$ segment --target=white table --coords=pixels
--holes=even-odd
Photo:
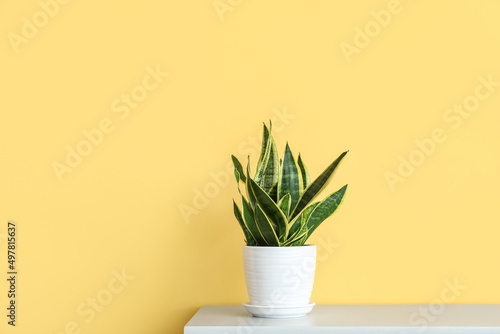
[[[305,317],[290,319],[265,319],[253,317],[241,306],[203,306],[193,317],[184,328],[184,334],[313,334],[327,333],[340,334],[452,334],[500,334],[500,304],[488,305],[338,305],[317,305],[310,314]]]

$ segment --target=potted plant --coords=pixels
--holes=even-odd
[[[321,201],[312,202],[330,181],[337,167],[347,153],[343,153],[332,163],[313,181],[300,155],[295,159],[287,142],[283,159],[279,158],[276,144],[271,134],[272,124],[268,128],[264,123],[262,149],[255,174],[252,176],[249,156],[246,171],[237,158],[233,155],[234,171],[242,201],[242,209],[233,201],[234,214],[244,233],[246,244],[243,248],[245,278],[250,302],[243,304],[248,311],[256,316],[265,317],[293,317],[306,315],[315,304],[310,301],[314,279],[316,259],[316,246],[305,244],[306,240],[323,221],[334,213],[344,200],[347,184]],[[240,183],[245,184],[245,192],[241,190]]]

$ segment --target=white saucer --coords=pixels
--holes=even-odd
[[[247,303],[243,303],[243,305],[248,312],[257,317],[268,318],[291,318],[300,317],[304,316],[312,310],[315,305],[315,302],[311,302],[307,305],[295,306],[264,306],[254,305]]]

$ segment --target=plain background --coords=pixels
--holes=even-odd
[[[18,327],[9,328],[2,314],[1,333],[72,333],[72,322],[83,333],[178,333],[200,306],[210,304],[240,304],[247,301],[241,256],[244,237],[232,213],[232,198],[237,198],[236,182],[226,169],[232,153],[244,161],[249,153],[255,164],[263,121],[275,120],[274,136],[282,155],[287,140],[296,155],[300,151],[314,178],[345,149],[350,151],[323,197],[348,183],[347,196],[341,209],[321,226],[308,241],[318,245],[318,269],[312,300],[319,304],[438,303],[448,280],[466,286],[453,303],[500,303],[499,232],[500,86],[474,108],[469,117],[446,121],[454,104],[471,103],[481,77],[500,81],[500,3],[491,0],[399,1],[399,11],[379,32],[372,13],[388,8],[392,1],[302,1],[220,0],[218,13],[212,1],[73,1],[60,5],[57,12],[35,32],[15,50],[8,37],[22,33],[23,17],[31,21],[42,8],[36,0],[10,0],[0,3],[0,160],[0,246],[4,254],[7,219],[19,223],[19,269]],[[59,180],[53,166],[66,163],[67,150],[85,146],[82,131],[96,129],[104,118],[111,120],[114,129],[86,151],[87,155]],[[112,104],[124,94],[140,94],[144,76],[157,67],[170,74],[127,114],[113,111]],[[415,142],[430,139],[434,130],[441,128],[446,139],[423,157]],[[354,45],[357,31],[369,27],[372,35],[350,58],[345,56],[340,46]],[[418,163],[391,187],[386,173],[399,173],[400,161],[411,157]],[[123,270],[133,277],[120,292],[110,292],[109,284],[120,286],[112,277]],[[77,308],[89,309],[93,297],[99,305],[93,317],[79,315]],[[0,280],[0,304],[3,311],[7,304],[5,279]],[[7,257],[0,256],[4,273]]]

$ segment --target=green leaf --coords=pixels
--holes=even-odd
[[[342,160],[344,158],[348,151],[341,154],[338,158],[321,173],[321,175],[306,188],[297,204],[293,210],[291,216],[292,219],[298,215],[324,188],[329,182],[337,167]]]
[[[239,188],[239,186],[240,175],[237,169],[234,169],[234,174]]]
[[[310,185],[311,181],[309,172],[302,159],[300,154],[299,152],[298,160],[298,164],[302,177],[303,185],[303,189],[305,189]]]
[[[240,184],[239,183],[240,179],[240,175],[237,169],[234,169],[234,173],[237,183],[238,192],[241,194]]]
[[[276,144],[271,134],[269,132],[268,141],[265,153],[263,158],[262,163],[258,169],[254,178],[255,182],[265,190],[263,191],[269,192],[274,185],[278,181],[279,175],[279,159]]]
[[[257,225],[255,220],[254,213],[251,207],[244,196],[242,196],[242,204],[244,223],[246,227],[258,245],[267,245],[267,244],[262,235]]]
[[[254,195],[249,184],[251,182],[247,182],[246,185],[247,196],[250,204],[252,208],[255,208],[255,204],[256,200]],[[251,180],[250,160],[250,156],[248,156],[247,171],[247,180]]]
[[[281,199],[285,194],[290,193],[290,205],[294,209],[300,197],[300,196],[303,189],[302,186],[301,174],[288,144],[288,142],[286,145],[284,157],[282,166],[278,183],[278,199]],[[289,214],[288,212],[287,218]]]
[[[307,220],[309,216],[320,202],[316,202],[310,205],[304,210],[295,218],[289,224],[289,233],[290,239],[295,239],[300,235],[307,231]]]
[[[242,229],[246,239],[247,243],[247,245],[251,246],[252,245],[256,245],[256,242],[248,228],[245,223],[240,210],[236,203],[235,203],[233,199],[233,206],[234,214]]]
[[[239,177],[244,184],[246,181],[246,177],[242,166],[238,159],[233,155],[231,156],[232,158],[233,164],[238,173],[239,173]],[[237,181],[239,181],[238,179]]]
[[[290,238],[285,242],[281,245],[284,246],[289,246],[293,245],[298,241],[307,236],[307,230],[306,230],[298,234],[292,238]]]
[[[307,233],[306,233],[299,238],[293,242],[287,245],[288,246],[301,246],[307,241],[308,237],[309,237]]]
[[[268,143],[269,131],[264,122],[263,127],[263,134],[261,152],[257,165],[257,170],[260,170],[261,166],[263,162]],[[270,126],[272,126],[272,123],[270,123]]]
[[[268,193],[272,200],[276,203],[278,203],[277,195],[278,181],[271,189]]]
[[[291,199],[290,194],[287,193],[280,199],[278,205],[280,209],[286,217],[289,214],[291,201],[289,200]]]
[[[269,246],[279,246],[280,244],[278,238],[270,220],[265,214],[261,208],[259,204],[257,204],[255,210],[255,219],[260,232]]]
[[[255,239],[251,239],[251,241],[248,241],[247,239],[247,246],[260,246]]]
[[[287,228],[287,219],[283,213],[277,205],[264,190],[260,187],[250,178],[248,178],[248,182],[249,188],[255,197],[256,201],[256,207],[257,203],[268,218],[277,226],[277,230],[281,240],[284,240]]]
[[[347,184],[340,189],[329,196],[317,205],[310,215],[307,221],[307,233],[309,237],[319,225],[327,218],[331,216],[342,203],[347,189]]]

